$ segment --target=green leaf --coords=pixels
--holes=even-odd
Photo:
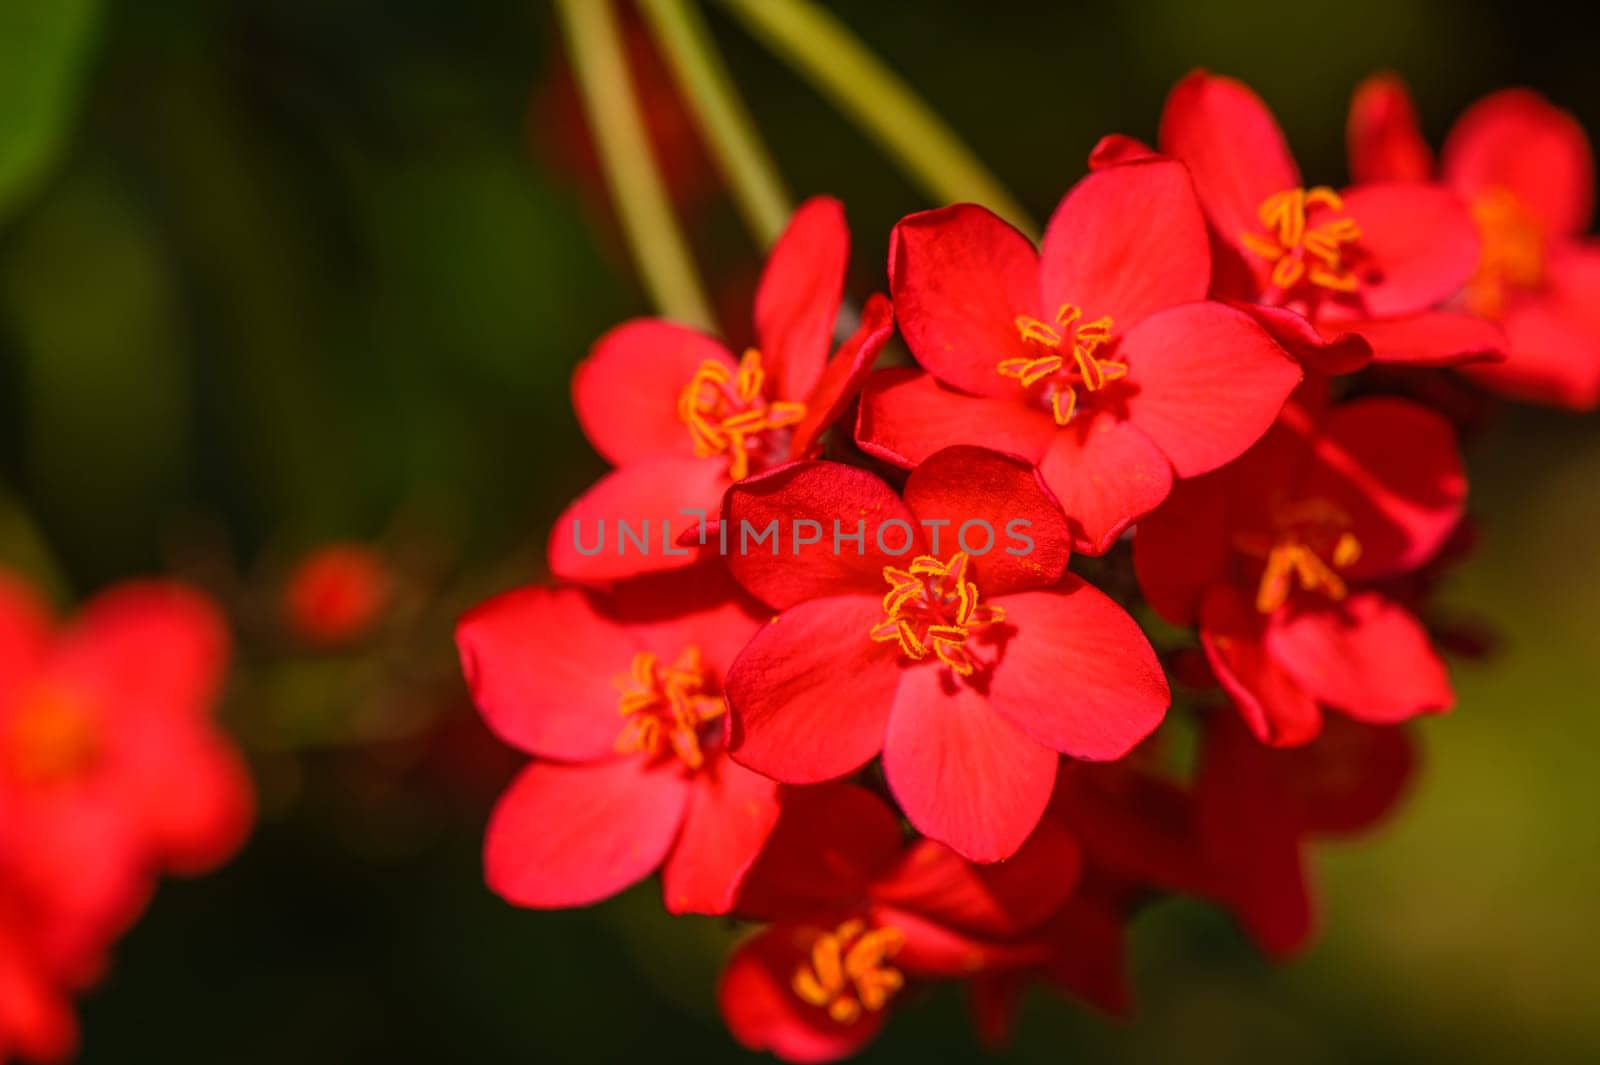
[[[100,0],[3,0],[0,4],[0,221],[4,221],[53,165],[64,144],[78,106],[81,84],[100,15]]]

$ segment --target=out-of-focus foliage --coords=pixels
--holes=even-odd
[[[99,0],[11,0],[0,8],[0,131],[0,221],[4,220],[46,172],[63,145],[74,118],[84,72],[99,15]]]

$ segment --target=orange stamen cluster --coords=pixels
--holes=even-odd
[[[1027,390],[1045,381],[1052,414],[1057,424],[1064,426],[1070,422],[1078,401],[1078,386],[1095,393],[1108,383],[1126,376],[1127,365],[1108,359],[1096,359],[1095,352],[1110,340],[1113,324],[1110,316],[1079,324],[1084,312],[1075,305],[1065,304],[1059,309],[1054,325],[1029,316],[1018,316],[1014,322],[1022,339],[1043,348],[1048,353],[1032,358],[1010,358],[998,363],[996,369],[1003,376],[1016,379]]]
[[[968,555],[958,551],[946,564],[931,556],[918,556],[906,570],[886,566],[882,572],[891,588],[882,600],[886,618],[871,631],[871,638],[879,642],[897,641],[906,657],[920,661],[931,653],[961,676],[970,676],[977,667],[965,643],[972,630],[1004,621],[1004,611],[998,606],[980,604],[977,587],[966,578]]]
[[[904,936],[897,928],[885,927],[868,931],[864,921],[856,919],[841,924],[833,931],[819,935],[812,945],[809,962],[798,965],[791,980],[792,991],[803,1001],[826,1011],[831,1019],[840,1024],[854,1023],[864,1011],[875,1012],[883,1008],[904,983],[903,974],[886,964],[904,945]]]
[[[1273,285],[1284,292],[1292,289],[1303,280],[1315,286],[1341,293],[1355,292],[1360,282],[1344,263],[1343,246],[1359,240],[1362,231],[1350,217],[1331,218],[1312,226],[1307,217],[1315,207],[1337,214],[1344,211],[1342,200],[1334,190],[1323,185],[1308,189],[1296,188],[1270,195],[1258,208],[1258,217],[1268,233],[1241,233],[1241,242],[1254,253],[1274,264],[1271,276]]]
[[[1337,508],[1323,501],[1307,501],[1283,509],[1275,519],[1275,534],[1264,539],[1240,538],[1239,547],[1248,554],[1264,559],[1264,567],[1257,586],[1255,606],[1262,614],[1273,613],[1285,604],[1297,585],[1304,591],[1321,594],[1334,601],[1342,600],[1348,595],[1348,586],[1339,572],[1359,561],[1362,551],[1361,543],[1348,529],[1350,519]]]
[[[701,726],[720,717],[727,710],[724,698],[715,689],[711,674],[703,667],[699,650],[690,645],[671,666],[663,667],[654,653],[640,652],[634,656],[629,674],[616,682],[622,693],[618,708],[626,722],[615,744],[619,753],[641,752],[654,759],[667,747],[690,769],[699,769],[705,761],[700,738]]]
[[[705,360],[679,395],[678,415],[689,429],[697,457],[729,454],[728,476],[737,482],[750,473],[752,451],[774,451],[763,435],[771,431],[787,429],[799,423],[807,414],[804,403],[785,401],[768,402],[765,395],[766,374],[762,367],[760,352],[753,348],[746,351],[735,370],[716,360]]]
[[[54,689],[43,689],[26,698],[14,716],[4,737],[0,739],[0,749],[17,780],[29,785],[42,786],[68,781],[90,768],[101,754],[102,746],[98,728],[87,708],[77,699]]]
[[[1503,318],[1510,295],[1517,290],[1535,289],[1543,283],[1545,270],[1545,236],[1542,224],[1509,189],[1497,188],[1477,198],[1470,207],[1482,243],[1477,267],[1466,288],[1467,307],[1475,314],[1493,319]]]

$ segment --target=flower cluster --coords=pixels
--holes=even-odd
[[[1241,82],[1197,71],[1169,95],[1156,146],[1107,136],[1035,244],[987,209],[966,203],[904,217],[889,236],[888,294],[843,307],[849,237],[839,203],[816,198],[801,206],[771,253],[754,302],[755,346],[737,356],[717,339],[663,320],[629,321],[602,337],[574,375],[573,398],[585,435],[615,468],[567,509],[549,542],[555,586],[513,590],[472,610],[456,635],[472,696],[496,734],[534,757],[494,811],[485,846],[488,884],[518,905],[567,908],[602,900],[658,871],[669,912],[731,915],[760,925],[727,963],[718,998],[734,1038],[792,1061],[830,1061],[863,1047],[916,984],[964,982],[983,1035],[1002,1039],[1020,990],[1039,979],[1112,1012],[1128,1008],[1122,937],[1132,913],[1155,893],[1183,892],[1224,906],[1266,953],[1282,958],[1307,943],[1315,922],[1304,864],[1308,841],[1372,826],[1397,803],[1414,761],[1402,721],[1451,708],[1453,693],[1425,607],[1437,568],[1459,556],[1467,493],[1456,424],[1390,381],[1457,368],[1479,388],[1583,409],[1600,404],[1600,257],[1586,239],[1593,185],[1587,141],[1570,118],[1527,91],[1493,95],[1463,117],[1435,168],[1401,85],[1385,76],[1360,88],[1349,120],[1354,185],[1339,189],[1303,177],[1268,107]]]
[[[100,978],[113,942],[136,920],[162,873],[193,874],[212,869],[239,849],[254,817],[253,793],[243,761],[210,718],[229,654],[226,630],[210,602],[179,586],[156,582],[129,583],[99,594],[70,624],[57,625],[32,588],[14,575],[0,572],[0,1060],[59,1061],[71,1056],[77,1040],[71,997]]]

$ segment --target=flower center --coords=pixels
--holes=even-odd
[[[1350,520],[1341,510],[1324,500],[1310,500],[1283,508],[1274,518],[1274,533],[1264,537],[1241,536],[1236,544],[1245,554],[1265,561],[1257,586],[1255,606],[1263,614],[1273,613],[1287,602],[1296,584],[1304,591],[1319,593],[1336,602],[1345,599],[1349,589],[1339,571],[1348,568],[1361,558],[1361,542],[1349,531]]]
[[[1477,267],[1466,288],[1466,305],[1475,314],[1495,320],[1503,316],[1510,296],[1514,291],[1538,288],[1544,280],[1545,262],[1545,239],[1542,225],[1514,194],[1503,188],[1496,188],[1477,198],[1470,207],[1481,241],[1481,251]]]
[[[629,674],[616,680],[620,690],[619,711],[626,721],[615,743],[619,753],[641,752],[653,759],[669,748],[688,768],[697,769],[705,763],[700,734],[702,726],[723,716],[727,706],[710,673],[702,664],[699,649],[690,645],[671,666],[663,666],[653,652],[638,652],[634,657]]]
[[[1345,262],[1345,246],[1358,240],[1362,232],[1349,216],[1329,217],[1344,212],[1342,200],[1334,190],[1326,186],[1289,189],[1266,197],[1256,213],[1266,233],[1241,233],[1240,240],[1250,250],[1272,264],[1271,283],[1284,293],[1303,283],[1340,293],[1354,292],[1360,284]],[[1311,215],[1317,215],[1316,225],[1311,224]]]
[[[865,921],[856,919],[840,924],[834,931],[821,934],[812,945],[809,963],[800,963],[792,976],[791,987],[798,998],[811,1005],[826,1010],[830,1018],[841,1024],[850,1024],[859,1018],[863,1011],[875,1012],[883,1008],[905,982],[902,973],[886,964],[905,944],[904,934],[894,927],[883,927],[867,931]]]
[[[897,641],[907,658],[920,661],[931,653],[961,676],[970,676],[976,665],[965,644],[972,630],[1004,621],[1004,610],[996,605],[980,605],[978,590],[966,577],[968,555],[958,551],[946,564],[928,555],[915,558],[907,571],[885,566],[882,573],[891,588],[882,600],[886,618],[871,631],[871,638],[879,642]]]
[[[728,475],[735,482],[749,475],[753,456],[766,464],[783,457],[789,430],[806,416],[806,405],[789,401],[768,402],[764,390],[766,379],[758,349],[747,349],[735,371],[715,360],[705,360],[679,395],[678,416],[687,425],[698,457],[729,455]]]
[[[4,753],[16,779],[25,784],[43,786],[66,782],[85,773],[99,759],[102,749],[100,731],[88,707],[72,695],[53,688],[44,688],[25,698],[4,736]]]
[[[1097,359],[1094,353],[1110,340],[1113,320],[1107,316],[1088,322],[1080,322],[1084,312],[1075,305],[1063,304],[1053,324],[1028,316],[1018,316],[1014,321],[1022,339],[1043,350],[1037,357],[1005,359],[996,365],[998,374],[1017,380],[1024,389],[1032,390],[1039,385],[1057,424],[1063,426],[1069,424],[1077,405],[1079,387],[1093,393],[1127,374],[1127,366],[1113,358]]]

